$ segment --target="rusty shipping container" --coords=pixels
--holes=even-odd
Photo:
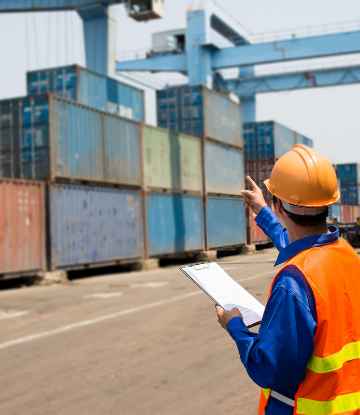
[[[198,192],[202,192],[202,168],[201,143],[198,138],[188,136],[172,132],[160,128],[144,125],[143,135],[144,137],[145,161],[145,183],[147,188],[157,188],[171,190],[176,190]]]
[[[341,205],[341,222],[344,223],[350,223],[354,222],[352,215],[352,206],[348,205],[349,206],[343,205]]]
[[[2,254],[0,257],[0,276],[11,274],[21,275],[45,270],[45,205],[44,184],[39,182],[31,182],[25,181],[0,179],[0,207],[1,211],[0,220],[0,250]]]
[[[266,201],[272,201],[272,195],[268,192],[264,183],[264,180],[268,179],[275,164],[275,160],[260,160],[256,161],[245,161],[245,176],[250,176],[256,183],[260,188]],[[245,186],[246,190],[252,190],[251,186],[245,178]]]
[[[249,216],[250,214],[249,223],[251,234],[251,243],[255,244],[259,244],[270,243],[271,239],[267,236],[257,224],[255,220],[257,215],[256,215],[250,209]],[[272,201],[268,201],[266,202],[273,212],[274,212],[274,208],[273,203]]]

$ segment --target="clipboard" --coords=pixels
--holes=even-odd
[[[243,316],[244,322],[248,328],[261,324],[261,322],[265,307],[256,299],[234,280],[215,262],[205,263],[194,264],[189,266],[179,268],[184,274],[204,292],[217,304],[224,309],[229,309],[233,307],[238,307]]]

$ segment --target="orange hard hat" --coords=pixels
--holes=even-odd
[[[279,159],[274,166],[269,179],[264,182],[269,192],[281,200],[296,206],[314,207],[318,207],[330,205],[338,201],[340,197],[340,192],[337,186],[337,180],[335,171],[332,165],[327,159],[314,149],[304,145],[295,145],[293,148],[281,157]]]

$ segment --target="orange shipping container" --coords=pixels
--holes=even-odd
[[[39,182],[31,181],[14,180],[0,179],[0,207],[1,211],[0,220],[0,275],[17,274],[24,274],[38,271],[45,270],[45,203],[44,184]]]
[[[352,206],[352,211],[353,209],[352,216],[352,221],[355,222],[357,221],[357,218],[359,218],[359,206]]]

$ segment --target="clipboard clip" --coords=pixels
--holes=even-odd
[[[193,265],[193,266],[196,271],[204,269],[206,269],[210,268],[210,264],[208,263],[200,263]]]

